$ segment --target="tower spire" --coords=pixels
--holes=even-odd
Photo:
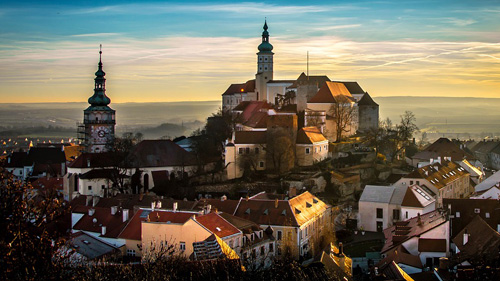
[[[98,69],[96,73],[95,74],[96,78],[95,79],[94,95],[89,98],[88,102],[93,106],[106,106],[110,103],[110,99],[105,94],[106,89],[105,88],[105,72],[103,71],[102,54],[102,44],[100,44],[99,57]]]

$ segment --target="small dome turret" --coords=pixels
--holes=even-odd
[[[100,59],[98,65],[98,69],[96,73],[94,93],[88,100],[88,103],[92,106],[107,106],[111,102],[110,98],[105,95],[105,83],[106,79],[104,78],[105,74],[105,73],[102,68],[103,66],[101,58],[102,54],[102,45],[99,52],[100,56]]]
[[[270,52],[273,50],[273,46],[269,43],[269,35],[267,23],[267,19],[263,27],[264,30],[262,34],[262,43],[258,46],[258,50],[261,52]]]

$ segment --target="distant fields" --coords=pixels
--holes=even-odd
[[[394,124],[399,123],[399,116],[407,110],[413,111],[417,118],[417,124],[421,130],[427,132],[429,138],[442,136],[467,138],[468,137],[500,136],[500,99],[431,97],[373,97],[380,106],[380,119],[390,118]],[[194,130],[202,126],[208,116],[217,111],[220,106],[220,101],[201,101],[199,102],[131,103],[112,104],[111,107],[117,111],[117,130],[118,134],[128,131],[144,131],[145,137],[154,138],[165,136],[174,137],[180,135],[188,135]],[[18,132],[19,135],[35,137],[40,136],[51,136],[72,137],[76,136],[76,123],[83,120],[83,110],[88,107],[88,103],[34,103],[32,104],[0,104],[0,134],[4,135]]]

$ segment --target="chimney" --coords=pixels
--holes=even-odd
[[[159,209],[161,209],[162,205],[162,203],[159,199],[156,204],[156,207]]]
[[[339,255],[343,255],[343,244],[341,241],[339,244]]]
[[[99,201],[100,198],[97,196],[93,196],[93,206],[95,207]]]
[[[92,195],[87,195],[86,200],[86,206],[90,206],[92,201]]]
[[[275,202],[275,208],[278,208],[279,202],[279,201],[276,197]]]
[[[176,212],[178,207],[178,203],[176,202],[174,202],[173,205],[173,212]]]
[[[433,164],[434,163],[434,159],[432,158],[430,158],[430,164]]]
[[[106,233],[106,226],[102,226],[101,233],[103,235],[107,234]]]
[[[291,186],[289,189],[289,198],[292,198],[296,196],[297,194],[296,187]]]
[[[439,155],[436,162],[441,163],[441,158]]]
[[[209,214],[211,211],[211,206],[209,203],[206,207],[205,212],[205,214]]]
[[[466,245],[468,243],[469,235],[467,229],[464,230],[463,239],[463,245]]]
[[[129,218],[129,211],[128,209],[124,209],[122,210],[123,214],[122,212],[123,216],[123,222],[127,221]]]
[[[115,215],[117,212],[118,206],[112,206],[111,209],[111,215]]]
[[[417,213],[418,217],[417,216],[417,221],[418,225],[422,225],[422,222],[420,213]]]
[[[151,203],[151,208],[153,212],[155,209],[156,204],[155,203],[153,200]]]
[[[139,196],[139,202],[142,202],[143,198],[144,198],[144,194],[142,192]]]
[[[224,196],[221,196],[221,201],[223,201],[227,200],[227,196],[226,195],[222,195]]]
[[[88,210],[88,215],[91,216],[93,216],[95,212],[95,209],[91,208]]]
[[[87,167],[91,168],[89,167],[91,167],[91,163],[90,159],[87,159]]]
[[[11,157],[8,157],[8,163],[11,163]]]

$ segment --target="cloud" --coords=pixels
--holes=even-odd
[[[470,92],[469,96],[496,93],[499,86],[497,74],[499,43],[469,42],[411,41],[380,41],[358,42],[335,36],[319,36],[303,38],[271,38],[275,53],[275,79],[293,79],[306,69],[306,51],[310,53],[310,73],[314,75],[326,75],[335,80],[356,80],[369,92],[376,95],[419,94],[407,92],[418,90],[421,86],[441,88],[445,85],[455,94],[475,84],[486,87],[482,93]],[[110,37],[105,46],[103,57],[104,68],[107,74],[110,93],[114,93],[113,101],[134,101],[140,91],[142,101],[200,100],[217,99],[229,84],[243,82],[253,78],[256,71],[255,54],[261,38],[210,37],[192,37],[180,36],[142,40],[125,37],[120,33]],[[98,58],[98,47],[95,43],[86,41],[86,36],[72,36],[72,41],[62,40],[55,42],[13,42],[0,51],[0,92],[23,89],[37,93],[45,91],[66,93],[70,91],[81,94],[68,96],[62,93],[58,99],[72,99],[76,101],[86,98],[91,89]],[[398,80],[400,85],[406,85],[404,91],[387,85],[395,85]]]
[[[280,5],[252,2],[241,2],[243,3],[220,4],[180,4],[158,3],[127,4],[119,5],[112,5],[93,8],[84,8],[70,9],[65,13],[72,14],[93,14],[97,13],[118,14],[168,14],[186,12],[191,13],[195,12],[210,13],[217,12],[243,14],[276,15],[285,15],[294,14],[315,13],[328,11],[331,9],[325,6],[305,5]],[[335,8],[344,9],[349,8],[349,6],[339,6]]]
[[[462,27],[470,25],[477,23],[477,21],[472,19],[466,19],[452,18],[448,18],[444,20],[448,21],[447,22],[457,26]]]
[[[71,35],[71,37],[101,37],[116,36],[121,34],[119,33],[90,33],[86,34],[79,34]]]
[[[311,28],[311,30],[321,31],[325,31],[342,29],[346,29],[359,27],[362,25],[360,24],[348,24],[344,25],[338,25],[321,27]]]

